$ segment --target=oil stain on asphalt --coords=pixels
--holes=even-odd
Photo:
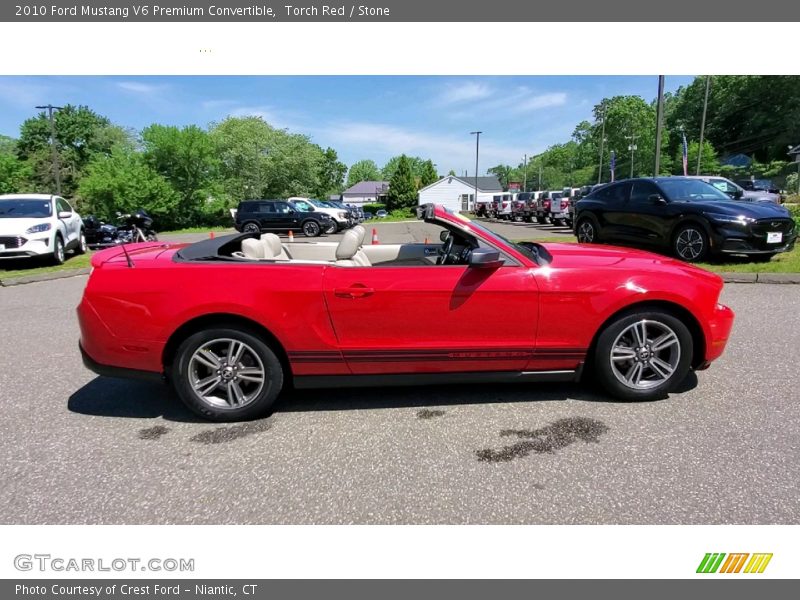
[[[479,461],[486,462],[507,462],[517,458],[521,458],[533,453],[538,454],[551,453],[564,448],[578,441],[599,443],[599,437],[610,430],[605,424],[594,419],[582,417],[573,417],[558,420],[551,424],[536,430],[504,430],[499,433],[501,437],[516,437],[523,440],[498,450],[492,449],[477,450],[476,454]]]
[[[247,422],[239,425],[208,430],[195,435],[189,439],[192,441],[203,444],[217,444],[230,442],[247,436],[266,431],[271,428],[271,424],[269,420]]]
[[[170,431],[167,427],[161,425],[157,425],[152,427],[139,430],[138,435],[139,439],[146,440],[154,440],[158,439]]]
[[[446,411],[440,410],[422,409],[424,410],[419,410],[416,414],[417,418],[425,420],[443,416]]]

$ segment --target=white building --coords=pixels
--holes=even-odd
[[[475,178],[451,176],[446,176],[418,191],[418,205],[430,203],[439,204],[453,211],[470,211],[474,209],[475,203]],[[494,176],[477,177],[478,191],[478,200],[491,200],[493,196],[502,192],[502,187],[498,179]]]

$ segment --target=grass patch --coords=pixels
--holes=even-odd
[[[159,231],[158,236],[166,236],[180,234],[207,233],[214,231],[215,234],[225,234],[236,231],[232,228],[214,227],[190,227],[176,230],[164,231]]]
[[[85,268],[90,268],[91,252],[81,255],[77,255],[67,254],[65,263],[61,265],[47,265],[42,258],[17,259],[0,262],[0,279],[5,280],[18,278],[28,276]]]

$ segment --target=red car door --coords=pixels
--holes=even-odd
[[[353,374],[403,373],[429,373],[522,370],[532,356],[538,315],[537,283],[528,268],[517,266],[507,266],[493,269],[446,265],[414,266],[329,267],[324,271],[324,293],[336,335],[346,361]]]

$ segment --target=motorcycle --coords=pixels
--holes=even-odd
[[[123,240],[120,238],[118,228],[114,225],[103,222],[93,215],[90,215],[83,219],[84,227],[84,233],[87,245],[91,249],[98,249],[110,247],[123,243]]]
[[[117,229],[119,236],[123,243],[154,241],[158,241],[157,235],[153,227],[153,220],[144,209],[140,209],[129,214],[118,214],[118,217],[121,222]]]

